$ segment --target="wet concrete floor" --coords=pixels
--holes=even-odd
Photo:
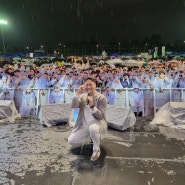
[[[99,160],[91,163],[90,158],[92,150],[92,144],[87,144],[82,147],[72,147],[67,142],[70,131],[68,126],[58,126],[50,128],[43,127],[36,119],[25,119],[12,124],[6,124],[0,125],[0,184],[5,185],[172,185],[185,185],[185,142],[183,136],[185,139],[185,133],[172,130],[164,127],[158,128],[152,128],[145,123],[141,121],[140,126],[136,125],[134,130],[129,130],[122,132],[111,129],[108,130],[108,136],[101,145],[101,155]]]

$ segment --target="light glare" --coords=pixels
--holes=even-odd
[[[6,20],[0,20],[0,24],[8,24],[8,21]]]

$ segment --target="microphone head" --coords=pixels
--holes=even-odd
[[[88,89],[87,94],[87,96],[90,96],[90,91]],[[87,106],[89,104],[89,100],[87,100]]]
[[[87,93],[89,97],[90,95],[90,91],[88,89]]]

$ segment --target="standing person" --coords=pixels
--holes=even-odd
[[[27,86],[26,90],[23,91],[22,102],[20,109],[20,113],[22,116],[26,116],[35,115],[35,95],[33,91],[28,87]]]
[[[107,86],[103,89],[105,90],[103,94],[106,96],[107,100],[107,104],[112,105],[116,105],[116,96],[114,91],[112,91],[110,86]]]
[[[72,103],[72,108],[80,108],[77,120],[73,128],[73,130],[71,134],[68,139],[69,144],[73,145],[78,144],[80,144],[86,141],[89,137],[89,135],[93,142],[93,152],[91,158],[92,161],[96,161],[99,157],[101,153],[100,148],[100,144],[101,140],[105,137],[107,130],[107,123],[105,119],[107,106],[106,97],[102,94],[96,91],[96,82],[93,78],[89,77],[87,77],[84,81],[84,85],[81,85],[78,89],[73,98]]]
[[[15,79],[16,80],[14,85],[15,89],[14,94],[14,99],[15,105],[19,113],[20,109],[22,103],[23,97],[22,99],[23,94],[23,91],[26,89],[30,82],[30,80],[27,75],[26,71],[16,71],[16,75],[17,75]],[[15,72],[14,73],[15,75]]]
[[[5,76],[4,75],[0,81],[0,89],[2,89],[9,86],[7,85],[9,84],[8,81],[8,77]]]
[[[164,90],[166,89],[164,88],[169,88],[170,83],[170,79],[168,77],[165,73],[166,72],[160,72],[156,77],[154,83],[154,84],[156,91],[156,105],[157,109],[158,109],[170,101],[170,93],[169,89]]]
[[[60,87],[56,85],[55,87],[54,85],[54,90],[52,90],[49,96],[49,103],[51,104],[55,104],[64,103],[64,95],[63,91],[62,91],[58,88]]]
[[[129,79],[129,74],[128,73],[124,73],[123,75],[123,79],[120,80],[121,84],[123,87],[124,88],[132,88],[133,84],[132,86],[132,79]]]
[[[78,72],[74,72],[73,75],[72,81],[71,84],[71,88],[75,89],[79,89],[78,88],[80,85],[80,80]]]

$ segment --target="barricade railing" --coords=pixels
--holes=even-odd
[[[156,111],[167,102],[181,102],[185,101],[185,98],[184,94],[185,88],[163,88],[162,91],[158,91],[155,87],[155,89],[147,88],[140,88],[139,90],[143,92],[144,101],[146,100],[150,103],[153,108],[154,114],[155,116]],[[41,107],[41,106],[45,104],[49,104],[49,96],[53,88],[41,89],[35,88],[31,88],[35,95],[36,100],[35,103],[35,111],[37,116],[39,112]],[[130,92],[134,90],[134,88],[124,88],[122,89],[114,89],[113,91],[115,92],[116,98],[116,105],[128,108],[130,107]],[[60,91],[63,91],[64,97],[64,103],[71,103],[74,94],[77,90],[78,89],[64,88],[59,88]],[[97,88],[96,90],[101,93],[103,93],[104,89],[102,88]],[[18,90],[13,88],[9,88],[13,94],[15,90]],[[24,91],[26,89],[17,89],[20,91]],[[143,112],[145,111],[145,107],[146,105],[144,103],[144,108]],[[2,91],[2,89],[0,89],[0,94]]]

